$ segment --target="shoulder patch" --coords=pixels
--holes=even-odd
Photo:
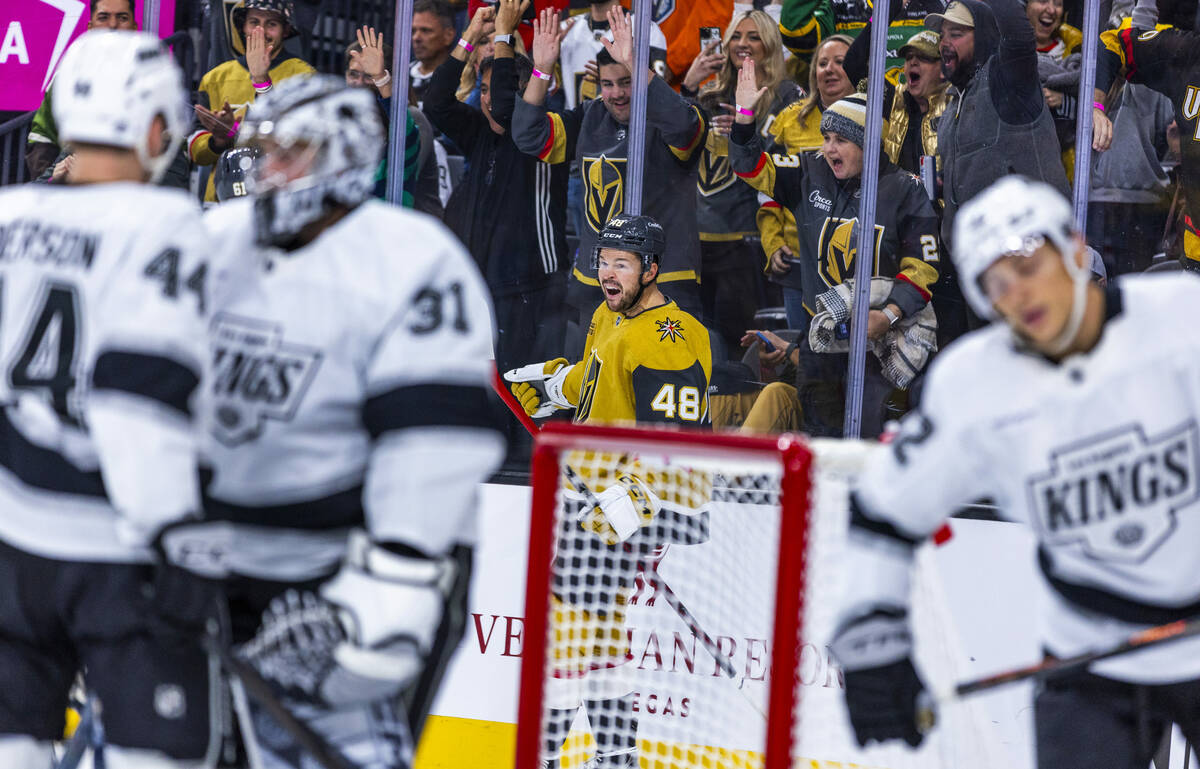
[[[660,341],[667,341],[668,339],[672,342],[679,340],[685,340],[683,333],[683,325],[681,321],[674,320],[667,317],[662,320],[656,321],[657,330],[660,334]]]

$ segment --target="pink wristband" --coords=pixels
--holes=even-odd
[[[263,89],[268,87],[272,85],[270,78],[260,83],[253,83],[252,81],[252,86],[256,89]]]
[[[471,44],[464,39],[460,39],[457,44],[469,53],[475,52],[475,46]]]
[[[236,137],[238,130],[240,126],[240,121],[235,121],[226,135],[226,139],[227,138],[231,139]]]
[[[736,110],[738,114],[745,116],[753,117],[755,115],[755,111],[751,109],[748,109],[740,105],[736,105]]]
[[[1093,101],[1093,109],[1098,109],[1102,112],[1106,112],[1106,108],[1105,108],[1104,104],[1098,101]]]
[[[552,81],[552,75],[550,74],[544,73],[539,70],[535,68],[532,71],[532,76],[545,81]]]

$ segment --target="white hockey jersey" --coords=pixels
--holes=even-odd
[[[213,378],[205,411],[214,476],[205,494],[205,518],[229,522],[232,570],[253,577],[291,581],[320,576],[337,568],[349,527],[364,526],[375,540],[403,543],[431,555],[445,554],[454,544],[473,542],[477,486],[497,467],[504,442],[490,421],[488,401],[492,363],[493,321],[486,287],[462,246],[434,219],[373,201],[364,203],[303,248],[288,252],[253,245],[252,200],[223,203],[204,218],[225,261],[215,286],[210,330]]]
[[[583,80],[587,73],[586,64],[593,61],[602,49],[601,38],[606,37],[611,41],[613,36],[606,23],[601,27],[594,26],[589,12],[564,22],[563,26],[572,25],[560,45],[560,64],[567,110],[579,105],[581,91],[584,100],[595,98],[599,95],[598,85],[584,86]],[[666,39],[659,26],[652,21],[650,25],[650,67],[664,79],[667,75],[665,60],[667,45]],[[634,17],[630,15],[631,24]]]
[[[968,335],[934,360],[920,409],[907,416],[892,443],[875,451],[858,483],[852,513],[851,595],[843,614],[852,617],[874,602],[906,604],[911,545],[930,535],[950,512],[979,497],[993,497],[1006,517],[1030,525],[1039,542],[1038,562],[1047,589],[1041,618],[1044,647],[1060,658],[1113,645],[1140,629],[1200,614],[1200,328],[1184,320],[1200,305],[1200,280],[1185,275],[1124,278],[1107,291],[1107,316],[1100,342],[1090,351],[1055,363],[1015,346],[1012,334],[1002,322]],[[1092,672],[1130,682],[1153,683],[1200,678],[1200,640],[1190,639],[1097,663]]]
[[[208,250],[198,206],[181,192],[131,182],[77,186],[28,185],[0,190],[0,433],[0,539],[23,550],[49,558],[94,561],[148,561],[148,543],[163,524],[198,511],[197,439],[191,418],[206,356],[202,312],[206,287]]]

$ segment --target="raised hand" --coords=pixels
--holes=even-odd
[[[624,65],[633,73],[633,39],[632,28],[628,16],[619,4],[615,4],[607,13],[608,19],[613,36],[612,43],[605,37],[601,37],[601,43],[615,61]]]
[[[462,38],[472,45],[478,43],[484,36],[488,26],[494,21],[496,14],[496,9],[490,5],[482,5],[477,9],[475,13],[463,34]]]
[[[691,91],[696,91],[704,80],[721,69],[725,60],[725,55],[719,52],[720,41],[713,43],[699,53],[693,61],[684,77],[683,82],[684,87]]]
[[[236,121],[234,109],[226,102],[218,113],[208,109],[201,105],[194,105],[195,113],[203,126],[211,132],[210,144],[215,149],[223,151],[233,143],[233,137],[228,136]]]
[[[747,109],[754,109],[760,97],[766,93],[768,87],[758,88],[755,72],[755,65],[753,59],[746,59],[738,74],[737,85],[735,93],[736,104]],[[736,122],[746,124],[753,122],[755,118],[751,115],[745,115],[740,112],[734,116]]]
[[[499,0],[495,21],[496,34],[510,34],[514,33],[530,4],[530,0]]]
[[[534,32],[532,53],[534,65],[539,71],[550,72],[553,68],[559,57],[561,43],[566,34],[566,30],[560,29],[558,12],[552,8],[544,8],[534,20]]]
[[[378,34],[374,28],[368,26],[364,26],[356,31],[357,41],[363,50],[351,52],[352,63],[357,64],[360,70],[372,80],[377,80],[382,77],[386,69],[387,64],[385,60],[383,46],[384,42],[382,34]]]
[[[262,28],[256,27],[251,30],[246,39],[246,60],[252,83],[261,83],[267,80],[270,67],[270,53],[265,41],[265,34]]]

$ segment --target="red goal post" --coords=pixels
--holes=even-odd
[[[532,463],[532,517],[526,591],[524,652],[521,666],[516,755],[516,769],[535,769],[548,760],[547,745],[566,734],[547,733],[552,714],[569,714],[573,693],[562,698],[568,707],[551,710],[547,700],[547,685],[577,687],[580,705],[593,721],[591,732],[601,732],[608,716],[583,703],[618,701],[631,682],[616,683],[611,700],[588,700],[589,693],[603,698],[605,689],[579,682],[627,665],[633,652],[619,649],[637,633],[611,615],[632,612],[628,572],[636,570],[639,588],[649,579],[655,596],[661,594],[692,635],[693,655],[686,671],[692,672],[696,656],[707,653],[713,665],[731,676],[725,685],[733,700],[736,670],[730,661],[736,643],[730,638],[728,658],[721,660],[725,647],[704,628],[714,615],[693,616],[687,604],[701,594],[694,590],[680,597],[654,568],[643,568],[651,556],[629,555],[637,549],[629,544],[652,527],[646,524],[626,541],[610,546],[580,524],[619,468],[609,473],[608,463],[635,463],[629,474],[692,483],[698,474],[727,497],[750,499],[755,522],[772,519],[774,530],[774,595],[770,607],[770,658],[765,684],[766,721],[761,738],[762,761],[750,762],[771,769],[792,766],[798,687],[813,453],[802,439],[791,435],[764,437],[658,429],[549,423],[537,434]],[[592,583],[604,582],[611,571],[616,610],[610,612],[573,609],[571,595],[581,602],[595,598]],[[569,457],[589,458],[597,467],[580,470],[574,481],[563,475]],[[757,659],[747,650],[746,672],[735,689],[758,687],[750,661]],[[651,481],[652,493],[670,498],[678,492]],[[687,760],[666,758],[650,766],[691,766]],[[682,739],[703,742],[705,734],[681,730]],[[562,553],[575,547],[589,555],[571,560]],[[744,474],[732,481],[721,473],[723,466]],[[568,563],[582,564],[579,574],[563,575]],[[604,748],[604,735],[590,735],[597,752]],[[670,755],[683,756],[692,748],[676,746]],[[741,554],[728,550],[721,561],[734,561]],[[712,536],[731,522],[714,521]],[[598,664],[596,657],[610,654],[611,664]],[[663,499],[663,511],[674,510],[672,499]],[[692,569],[697,582],[712,575]],[[620,721],[619,706],[614,703],[611,717]],[[563,628],[567,616],[580,627]],[[671,457],[685,457],[684,463],[671,464]],[[687,593],[687,580],[674,586]],[[633,693],[633,709],[638,710],[638,693]],[[566,765],[582,765],[582,759],[568,760]],[[700,504],[707,515],[710,498]],[[673,547],[659,544],[655,554]],[[674,633],[678,651],[681,634]],[[586,486],[601,477],[594,489]]]

